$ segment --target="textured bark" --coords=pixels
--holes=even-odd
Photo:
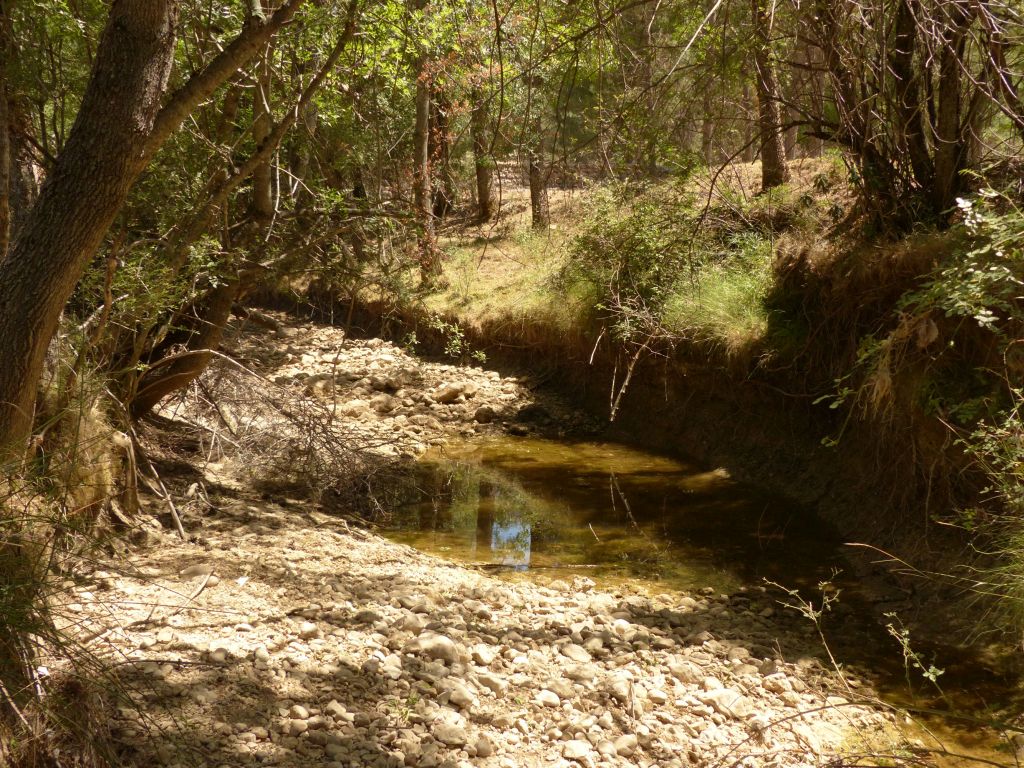
[[[928,189],[932,184],[934,168],[928,150],[925,128],[925,106],[923,102],[923,91],[920,80],[914,68],[914,59],[917,40],[917,34],[915,13],[918,7],[917,0],[900,0],[897,12],[890,68],[895,82],[898,114],[897,137],[900,150],[906,153],[909,158],[916,183],[922,188]]]
[[[487,104],[480,89],[473,89],[471,96],[472,105],[471,118],[471,133],[477,193],[478,217],[483,222],[490,220],[495,213],[496,202],[493,185],[493,175],[494,161],[490,151]]]
[[[416,89],[415,100],[415,121],[413,141],[413,163],[414,213],[419,233],[418,249],[421,273],[425,280],[432,279],[441,269],[435,242],[435,229],[431,201],[431,178],[429,140],[430,133],[431,79],[429,71],[429,61],[426,53],[419,53],[415,62]],[[413,0],[412,6],[414,10],[425,11],[429,0]]]
[[[124,203],[132,184],[160,147],[196,105],[208,97],[263,46],[279,27],[292,17],[304,0],[290,0],[264,23],[250,24],[203,70],[195,75],[161,107],[173,59],[178,8],[178,0],[114,0],[99,44],[93,70],[73,128],[11,250],[0,263],[0,449],[16,457],[31,430],[36,392],[49,342],[55,332],[62,309],[112,221]]]
[[[26,137],[30,122],[22,112],[17,101],[8,100],[8,126],[12,129],[9,135],[9,153],[10,161],[8,190],[10,214],[10,242],[16,239],[39,195],[40,180],[44,175],[36,160],[31,146]]]
[[[12,52],[9,11],[10,0],[0,0],[0,258],[7,254],[11,233],[11,144],[10,140],[11,128],[9,116],[9,101],[11,97],[10,90],[8,86]]]
[[[787,182],[789,177],[781,127],[781,113],[779,101],[779,87],[772,60],[768,14],[761,0],[752,0],[752,15],[754,30],[754,51],[755,77],[758,93],[762,170],[762,189],[766,190]]]
[[[95,253],[109,225],[126,198],[129,188],[148,160],[146,150],[172,65],[178,7],[174,0],[115,0],[101,42],[92,76],[73,129],[15,246],[0,265],[0,444],[11,449],[31,431],[36,386],[41,374],[47,346],[55,331],[61,311],[90,257]]]
[[[959,2],[949,3],[951,19],[945,34],[940,57],[937,91],[938,99],[935,127],[933,205],[935,212],[940,214],[951,207],[960,187],[960,176],[966,156],[967,148],[961,123],[962,111],[962,64],[966,37],[967,15],[964,5]]]

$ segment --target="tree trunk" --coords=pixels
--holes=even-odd
[[[701,141],[701,153],[706,165],[710,167],[715,164],[716,160],[714,149],[715,129],[715,123],[712,116],[713,100],[710,83],[705,83],[703,95],[703,111]]]
[[[952,2],[949,26],[945,32],[940,56],[938,82],[938,101],[935,127],[934,182],[932,193],[933,208],[936,214],[942,214],[951,207],[960,187],[960,174],[962,170],[967,148],[964,143],[961,123],[962,109],[962,70],[967,14],[961,2]]]
[[[440,220],[445,218],[455,205],[456,199],[455,183],[450,163],[451,141],[449,114],[451,106],[446,94],[434,83],[431,89],[431,105],[429,153],[431,167],[435,169],[434,188],[432,198],[432,209],[435,219]]]
[[[268,44],[257,66],[258,71],[255,89],[253,91],[253,116],[252,133],[254,142],[257,147],[261,146],[269,137],[273,127],[273,119],[271,107],[272,59],[272,46]],[[253,174],[252,203],[252,211],[256,221],[269,222],[275,212],[275,200],[273,180],[272,154],[258,164]]]
[[[643,154],[643,169],[648,177],[655,177],[658,173],[659,148],[658,139],[658,126],[656,122],[658,116],[657,93],[654,80],[654,60],[656,52],[653,41],[653,27],[658,6],[655,2],[641,7],[641,21],[642,29],[640,59],[640,86],[643,90],[644,97],[647,110]]]
[[[115,0],[101,41],[96,63],[74,127],[17,242],[0,265],[0,425],[0,445],[11,451],[31,431],[36,385],[41,375],[47,346],[57,327],[59,316],[87,262],[95,252],[146,161],[145,148],[156,118],[173,61],[178,5],[174,0]]]
[[[12,219],[11,210],[11,167],[12,163],[11,144],[11,127],[9,115],[9,102],[12,95],[8,86],[12,52],[10,17],[10,0],[0,0],[0,260],[7,254],[10,240]]]
[[[897,129],[897,139],[899,150],[909,158],[916,183],[923,189],[929,189],[932,183],[934,170],[927,146],[924,124],[925,108],[920,80],[914,69],[914,58],[917,39],[917,22],[916,18],[917,0],[901,0],[896,17],[890,69],[895,82],[898,120]]]
[[[531,205],[532,225],[534,229],[546,229],[550,223],[548,200],[543,166],[538,153],[536,149],[529,149],[528,154],[528,173]]]
[[[434,222],[431,205],[431,182],[429,149],[431,88],[427,53],[417,55],[415,67],[416,84],[415,107],[415,123],[413,141],[414,212],[418,230],[418,247],[421,275],[425,280],[429,280],[439,272],[440,266],[435,245]],[[429,0],[413,0],[413,9],[423,11]]]
[[[202,307],[198,309],[195,319],[199,329],[188,338],[185,352],[171,355],[165,364],[156,363],[140,380],[136,393],[129,405],[131,416],[136,419],[145,415],[164,398],[188,385],[202,374],[212,359],[213,353],[219,345],[234,302],[239,290],[239,281],[236,275],[210,291]]]
[[[114,0],[75,124],[12,248],[0,263],[0,450],[18,458],[32,425],[36,392],[48,347],[68,297],[126,199],[131,186],[165,140],[175,131],[195,106],[206,99],[260,49],[279,28],[291,18],[305,0],[289,0],[265,23],[248,25],[205,69],[190,78],[162,108],[161,104],[173,60],[179,0]]]
[[[781,128],[781,112],[779,102],[779,88],[771,55],[771,46],[768,13],[761,0],[752,0],[752,18],[754,30],[754,56],[756,81],[758,93],[762,170],[762,190],[767,190],[789,181],[789,170],[787,165]]]
[[[358,265],[362,265],[367,262],[366,243],[366,237],[364,229],[364,223],[362,217],[369,211],[367,191],[364,184],[362,167],[357,166],[354,171],[352,198],[358,213],[353,229],[351,240],[353,255]]]
[[[40,180],[44,175],[36,160],[29,142],[25,137],[31,122],[24,115],[17,100],[8,100],[8,125],[13,131],[9,135],[9,154],[10,166],[8,180],[8,188],[10,216],[10,243],[16,239],[39,195]]]
[[[489,150],[488,117],[487,104],[480,89],[474,88],[471,95],[472,106],[471,117],[471,130],[477,193],[478,216],[481,222],[489,221],[495,213],[496,203],[493,186],[493,176],[494,160]]]
[[[755,138],[755,126],[759,124],[755,111],[751,108],[752,100],[748,82],[745,78],[742,85],[742,96],[744,115],[743,139],[744,143],[741,158],[744,163],[752,163],[756,159],[757,151],[757,142]]]

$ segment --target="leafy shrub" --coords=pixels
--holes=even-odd
[[[704,216],[694,200],[674,187],[656,187],[635,195],[627,188],[606,188],[596,194],[585,228],[572,244],[569,262],[559,277],[564,287],[586,285],[596,294],[600,319],[615,339],[640,344],[656,339],[671,341],[682,339],[713,344],[731,352],[762,335],[768,323],[764,300],[770,280],[771,244],[766,235],[724,218]],[[707,218],[714,218],[714,224],[701,226]]]

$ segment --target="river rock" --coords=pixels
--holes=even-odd
[[[618,756],[628,757],[632,756],[635,752],[638,746],[638,737],[634,734],[624,734],[615,739],[613,744],[615,752]]]
[[[742,719],[750,715],[754,710],[751,700],[734,690],[727,688],[718,688],[698,695],[698,699],[704,703],[708,704],[721,714],[736,719]]]
[[[681,682],[686,684],[695,685],[701,682],[704,676],[701,668],[692,662],[686,661],[669,664],[669,669],[672,675]]]
[[[551,690],[543,689],[535,696],[534,700],[539,706],[555,708],[561,705],[561,698]]]
[[[458,663],[460,656],[460,648],[450,637],[430,631],[425,631],[405,647],[404,652],[418,654],[450,664]]]
[[[473,418],[477,422],[481,424],[490,424],[495,420],[497,413],[493,407],[488,405],[482,405],[475,410]]]
[[[434,737],[439,741],[449,746],[462,747],[468,742],[468,738],[465,729],[457,725],[446,723],[441,723],[434,726],[433,733]]]
[[[495,750],[495,746],[492,740],[487,735],[481,735],[474,743],[477,757],[486,758],[494,754]]]
[[[509,688],[509,683],[502,678],[494,674],[488,673],[477,674],[477,683],[499,695],[503,694]]]
[[[455,402],[459,397],[465,393],[467,384],[463,383],[445,383],[436,389],[432,394],[433,399],[437,402],[443,404],[450,404]]]
[[[562,756],[567,759],[577,761],[582,760],[590,755],[593,749],[592,745],[587,741],[577,739],[573,739],[566,742],[563,748]]]
[[[561,647],[561,653],[568,658],[576,662],[585,663],[592,661],[592,656],[586,649],[581,646],[574,643],[570,643]]]
[[[564,677],[577,682],[590,682],[596,679],[599,673],[598,667],[593,664],[577,664],[566,666],[563,671]]]

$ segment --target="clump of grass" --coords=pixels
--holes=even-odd
[[[771,243],[756,236],[744,237],[739,257],[724,262],[706,265],[692,278],[685,278],[677,282],[665,301],[662,313],[662,323],[671,335],[713,345],[730,355],[734,355],[758,342],[767,332],[769,321],[765,300],[771,284]]]

